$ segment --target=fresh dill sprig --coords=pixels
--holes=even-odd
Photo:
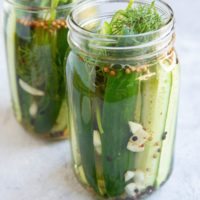
[[[155,6],[155,1],[154,1],[149,5],[141,5],[134,7],[132,7],[134,3],[134,0],[131,0],[129,4],[125,10],[121,10],[117,11],[115,15],[113,17],[110,23],[106,22],[105,22],[103,30],[104,29],[109,30],[108,32],[104,31],[103,34],[122,35],[134,34],[145,33],[151,31],[156,30],[162,27],[163,23],[163,21],[157,10]]]

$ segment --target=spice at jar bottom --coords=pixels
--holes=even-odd
[[[68,19],[69,31],[68,41],[72,49],[68,57],[67,70],[67,81],[69,96],[69,117],[74,168],[77,178],[86,189],[99,198],[106,199],[139,199],[150,194],[161,186],[166,181],[170,174],[172,166],[177,114],[179,90],[179,65],[176,53],[174,49],[174,22],[173,11],[166,3],[159,1],[150,1],[136,0],[136,2],[96,0],[95,1],[82,3],[75,7]],[[91,8],[95,10],[92,14],[85,18],[81,18]]]

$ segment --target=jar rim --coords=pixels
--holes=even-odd
[[[104,35],[87,30],[78,24],[74,19],[74,12],[91,4],[94,3],[112,2],[113,1],[102,0],[98,0],[90,1],[92,0],[87,0],[83,2],[81,2],[74,7],[72,9],[70,12],[67,20],[69,25],[69,28],[73,26],[74,29],[78,32],[85,35],[85,34],[99,38],[104,37],[102,38],[108,37],[106,38],[111,38],[114,36],[116,39],[116,36],[119,38],[125,38],[143,36],[147,36],[155,34],[160,32],[173,26],[174,24],[174,14],[173,10],[170,5],[162,0],[159,0],[159,3],[167,8],[170,13],[170,17],[169,18],[162,27],[156,30],[151,31],[143,33],[132,34],[128,35],[111,35],[105,34]],[[149,2],[149,0],[135,0],[135,2],[139,2],[140,3],[145,2]],[[129,0],[118,0],[118,2],[129,2]],[[152,0],[151,1],[152,3]]]
[[[96,59],[107,60],[112,59],[116,60],[124,59],[141,60],[146,58],[150,59],[161,55],[174,45],[174,23],[175,25],[174,14],[172,8],[166,3],[162,1],[155,1],[155,5],[156,7],[162,15],[165,24],[160,28],[156,30],[144,33],[137,34],[123,35],[106,35],[86,29],[85,26],[90,26],[94,22],[95,29],[98,28],[102,21],[113,16],[119,8],[127,6],[129,0],[88,0],[78,4],[71,10],[69,16],[68,14],[67,22],[69,30],[68,37],[68,42],[72,50],[79,52],[80,54],[87,55]],[[135,0],[135,3],[142,5],[150,5],[152,2],[152,0]],[[128,42],[119,44],[118,41],[122,39],[136,41],[136,43],[130,43]],[[86,12],[89,12],[91,8],[101,12],[90,13],[88,17]],[[104,49],[110,56],[98,53]],[[104,11],[106,6],[108,10]],[[110,3],[114,5],[106,5]],[[123,58],[121,52],[123,51]],[[118,8],[116,11],[116,6]]]
[[[76,6],[76,3],[74,2],[64,4],[57,6],[59,7],[43,6],[31,6],[25,5],[21,3],[16,2],[13,0],[5,0],[5,2],[13,6],[18,9],[22,10],[35,11],[43,11],[53,9],[59,10],[59,11],[61,10],[72,9],[75,4]]]

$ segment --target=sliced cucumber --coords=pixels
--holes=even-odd
[[[84,75],[84,80],[88,80],[92,78],[90,73],[86,73],[87,70],[89,70],[87,65],[83,65],[81,70],[81,74],[79,77],[78,71],[80,74],[80,67],[76,70],[71,74],[72,78],[71,82],[73,82],[73,88],[68,88],[72,93],[72,97],[70,97],[71,105],[73,101],[74,107],[70,108],[71,113],[75,113],[73,117],[74,121],[72,122],[77,125],[75,128],[76,136],[73,141],[76,143],[77,142],[80,150],[81,162],[84,172],[86,178],[89,185],[99,194],[99,190],[97,180],[96,168],[95,157],[95,151],[93,143],[93,127],[92,118],[93,120],[92,111],[92,101],[90,97],[91,93],[90,91],[92,80],[89,84],[89,88],[83,81],[80,77]],[[73,63],[73,67],[79,67],[79,64],[78,66]],[[76,149],[74,149],[74,154],[76,154]],[[78,57],[75,57],[77,62]],[[84,91],[81,89],[84,88]]]
[[[13,10],[10,10],[10,13],[7,20],[6,35],[6,41],[7,57],[7,61],[9,68],[8,72],[9,74],[10,85],[13,104],[16,117],[19,122],[21,122],[22,118],[21,108],[19,100],[17,83],[17,79],[15,63],[15,45],[16,45],[15,41],[16,23],[16,16],[14,8]]]
[[[156,186],[159,187],[167,178],[170,172],[171,165],[172,163],[172,159],[174,147],[175,133],[177,117],[178,106],[179,82],[179,66],[177,65],[173,71],[172,74],[172,87],[170,97],[169,109],[168,110],[167,119],[165,128],[165,132],[167,132],[166,138],[163,142],[161,154],[159,170],[158,169],[158,174],[156,182]]]
[[[142,82],[140,80],[138,87],[138,91],[137,98],[136,103],[137,101],[136,106],[136,107],[134,115],[135,122],[138,122],[139,124],[141,116],[142,103],[142,99],[141,86]]]
[[[108,77],[104,99],[103,111],[102,116],[102,125],[104,132],[101,136],[102,148],[102,155],[104,176],[107,194],[109,196],[115,196],[119,195],[124,192],[125,186],[124,174],[129,170],[129,164],[133,156],[132,152],[128,151],[126,147],[129,140],[132,134],[131,134],[129,129],[128,122],[132,120],[135,108],[136,96],[138,92],[138,88],[137,73],[130,74],[126,74],[122,71],[118,71],[116,77]]]
[[[153,186],[155,182],[158,169],[160,154],[159,156],[158,149],[160,148],[162,136],[165,129],[165,123],[166,121],[170,95],[171,91],[171,73],[166,73],[166,71],[162,69],[162,68],[159,64],[152,67],[152,71],[156,72],[157,76],[143,82],[142,87],[142,98],[143,96],[142,104],[141,123],[150,135],[151,140],[146,143],[144,152],[138,153],[135,159],[135,168],[142,171],[146,172],[145,181],[146,186]]]
[[[81,157],[81,161],[85,176],[87,180],[87,181],[94,190],[98,193],[99,193],[99,189],[98,188],[96,172],[95,155],[95,151],[93,143],[93,134],[92,119],[91,117],[87,123],[86,124],[81,114],[77,114],[75,117],[75,124],[77,124],[76,130],[78,142],[81,150],[80,153]],[[89,98],[85,96],[84,96],[76,91],[74,91],[74,98],[73,100],[76,105],[75,108],[75,113],[81,113],[83,107],[87,106],[88,107],[85,103],[89,103],[89,107],[90,105],[91,107],[91,102]],[[89,100],[86,102],[87,101],[82,101],[83,98],[87,98]]]
[[[52,134],[54,132],[63,131],[67,126],[68,119],[66,118],[67,116],[67,112],[68,108],[66,99],[64,98],[63,102],[61,106],[59,114],[56,120],[55,124],[51,130]]]
[[[80,181],[84,184],[88,184],[84,171],[83,167],[81,166],[79,166],[77,170],[78,176],[79,174]]]
[[[78,139],[76,133],[74,122],[74,116],[72,113],[71,111],[70,114],[71,115],[73,115],[73,116],[71,116],[69,117],[70,121],[69,119],[70,133],[70,137],[72,152],[73,158],[75,165],[79,165],[81,164],[81,160],[80,151]]]

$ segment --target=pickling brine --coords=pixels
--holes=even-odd
[[[133,5],[131,1],[127,6],[127,1],[116,1],[109,2],[101,0],[83,3],[76,7],[68,19],[69,27],[69,43],[72,49],[68,57],[67,70],[67,77],[69,100],[71,142],[75,174],[84,187],[97,196],[103,199],[139,199],[151,193],[162,185],[171,174],[176,127],[179,90],[179,65],[176,53],[173,46],[174,42],[174,21],[171,10],[164,2],[136,1]],[[93,6],[97,11],[84,20],[79,16]],[[130,19],[136,24],[131,28]],[[143,25],[136,25],[139,18]],[[122,21],[123,25],[118,22]]]
[[[59,139],[67,137],[67,130],[68,126],[67,121],[68,116],[67,113],[68,111],[66,99],[66,77],[65,72],[66,60],[69,50],[67,39],[68,27],[67,29],[66,19],[72,5],[64,2],[56,1],[40,1],[42,2],[34,1],[28,3],[24,1],[10,1],[6,0],[4,4],[4,30],[8,69],[10,82],[12,101],[14,113],[18,122],[22,124],[24,128],[31,132],[35,133],[41,136]]]

